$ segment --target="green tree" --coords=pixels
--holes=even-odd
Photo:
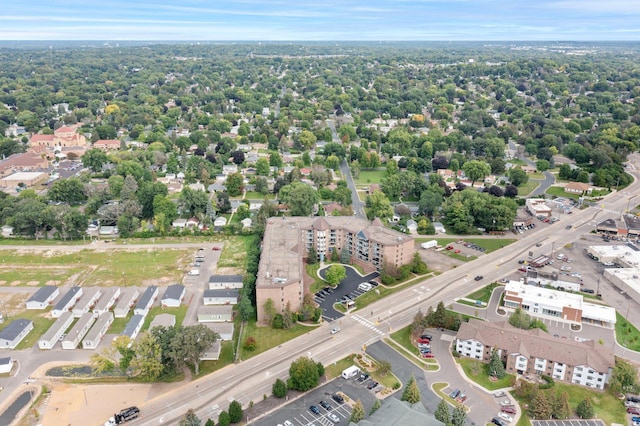
[[[278,378],[274,383],[272,387],[272,391],[273,395],[277,398],[283,398],[285,397],[287,392],[287,388],[286,383],[282,380]]]
[[[550,419],[552,412],[552,404],[546,392],[540,389],[536,389],[533,394],[531,401],[530,408],[531,417],[535,419]]]
[[[415,378],[412,374],[403,392],[401,399],[402,401],[406,401],[412,404],[419,402],[421,398],[419,389],[416,382]]]
[[[228,175],[225,183],[227,192],[231,197],[240,196],[244,189],[244,176],[240,173],[232,173]]]
[[[443,302],[442,301],[438,303],[435,312],[434,310],[432,314],[429,319],[429,324],[435,327],[445,327],[447,313]]]
[[[628,362],[620,358],[616,358],[615,364],[609,384],[609,390],[615,395],[622,393],[638,393],[640,389],[638,382],[638,374],[636,368]]]
[[[235,400],[230,403],[228,411],[231,423],[237,423],[241,421],[242,420],[243,412],[242,405],[236,400]]]
[[[220,412],[218,419],[218,425],[221,426],[229,426],[231,422],[230,417],[228,412],[224,410]]]
[[[319,197],[317,191],[312,187],[301,182],[293,182],[292,184],[286,185],[280,189],[279,196],[284,203],[288,205],[292,216],[309,216],[312,214],[314,205],[319,201]]]
[[[186,363],[193,365],[195,374],[198,375],[199,373],[200,358],[211,346],[219,337],[219,335],[204,325],[199,324],[190,326],[184,327],[177,333],[171,343],[171,355],[176,365],[180,365]]]
[[[180,194],[180,205],[184,213],[190,216],[204,215],[206,211],[208,203],[208,199],[207,195],[204,191],[194,190],[188,187],[184,187]]]
[[[491,168],[486,162],[478,160],[472,160],[465,163],[462,167],[462,169],[467,177],[472,180],[472,186],[476,181],[481,180],[491,173]]]
[[[549,161],[541,159],[536,161],[536,168],[539,172],[543,172],[549,169],[550,165]]]
[[[371,407],[369,411],[369,416],[371,416],[373,414],[380,408],[381,404],[379,399],[377,398],[376,398],[373,405]]]
[[[329,267],[325,274],[325,279],[329,284],[333,286],[337,286],[340,282],[346,278],[346,270],[344,266],[335,264]]]
[[[94,148],[85,152],[82,158],[82,162],[83,166],[89,169],[95,173],[100,172],[103,166],[108,163],[108,158],[106,153],[99,149]]]
[[[261,176],[268,176],[270,172],[270,169],[269,160],[263,157],[258,159],[255,166],[256,170],[256,175]]]
[[[380,376],[384,377],[390,373],[392,367],[390,362],[386,360],[378,360],[377,365],[376,371]]]
[[[179,426],[200,426],[201,424],[201,419],[196,415],[194,410],[193,409],[189,409],[186,414],[182,418],[179,423]]]
[[[306,391],[317,386],[319,382],[319,377],[317,365],[314,361],[306,357],[301,357],[292,362],[289,371],[288,388],[300,391]]]
[[[454,426],[462,426],[465,424],[466,418],[466,414],[465,407],[461,404],[457,404],[454,408],[452,413],[451,420],[451,424]]]
[[[215,423],[210,417],[205,424],[205,426],[215,426]]]
[[[568,419],[571,413],[569,402],[569,394],[565,391],[556,391],[552,406],[552,417],[556,419]]]
[[[442,398],[437,407],[434,415],[437,420],[446,425],[451,424],[451,415],[448,403]]]
[[[162,349],[159,343],[153,334],[146,332],[143,336],[135,341],[133,346],[133,350],[135,354],[130,365],[138,376],[148,381],[155,381],[162,374],[164,367],[162,363]]]
[[[506,373],[502,361],[498,352],[497,348],[493,348],[491,353],[490,358],[488,365],[488,371],[489,375],[500,379],[504,377]]]
[[[362,420],[365,416],[365,412],[364,407],[361,401],[358,399],[355,403],[352,409],[351,417],[350,418],[350,422],[357,423]]]
[[[300,133],[299,138],[299,143],[302,148],[308,150],[312,149],[314,147],[317,140],[316,136],[310,131],[306,130],[304,130]]]
[[[78,178],[69,178],[67,179],[61,179],[54,182],[49,189],[47,194],[49,199],[53,201],[66,202],[72,205],[81,203],[87,200],[87,197],[84,191],[84,185]]]
[[[372,194],[366,197],[366,212],[368,220],[372,220],[377,217],[383,220],[393,217],[393,210],[391,206],[390,201],[384,193],[380,191],[376,191]]]
[[[516,186],[520,186],[528,182],[528,176],[524,170],[519,166],[511,168],[507,173],[507,177],[508,176],[512,184]]]
[[[576,408],[576,412],[579,417],[583,419],[588,419],[593,418],[595,413],[591,401],[592,400],[588,397],[581,401]]]

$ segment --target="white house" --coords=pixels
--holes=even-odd
[[[220,305],[229,304],[234,305],[238,303],[239,291],[238,289],[217,289],[213,290],[209,289],[204,291],[203,300],[203,305]]]
[[[72,312],[75,318],[79,318],[83,315],[90,311],[100,297],[102,293],[99,287],[85,287],[83,294],[73,307]]]
[[[142,295],[138,301],[134,310],[134,315],[140,315],[145,316],[148,312],[152,306],[158,295],[159,291],[157,286],[149,286]]]
[[[161,306],[166,307],[178,307],[182,302],[184,298],[186,291],[185,286],[178,284],[174,284],[169,286],[168,286],[161,300]]]
[[[233,317],[233,307],[230,305],[214,305],[212,306],[200,306],[197,311],[197,318],[199,323],[219,322],[223,322],[232,321]]]
[[[92,312],[88,312],[81,316],[78,320],[68,333],[62,342],[62,348],[68,350],[76,349],[79,344],[94,323],[95,321],[95,316]]]
[[[46,309],[60,293],[57,286],[46,285],[46,286],[41,287],[27,300],[26,305],[26,309],[31,310],[39,310]]]
[[[86,335],[82,342],[83,348],[86,349],[96,349],[98,345],[106,333],[108,329],[114,320],[114,315],[110,312],[106,312],[101,314],[100,314],[98,318],[93,326]]]
[[[126,325],[124,330],[122,334],[124,336],[128,336],[132,343],[135,340],[143,325],[144,324],[145,316],[137,314],[135,313]]]
[[[227,218],[223,216],[218,216],[214,221],[214,227],[222,227],[226,225],[227,223]]]
[[[121,295],[116,304],[114,310],[114,314],[115,318],[125,318],[128,314],[129,311],[134,304],[140,294],[138,288],[131,287],[123,290]]]
[[[82,295],[83,291],[82,287],[74,286],[69,289],[55,305],[51,312],[51,316],[54,318],[59,318],[63,312],[70,311],[77,301]]]
[[[0,333],[0,348],[14,349],[26,336],[34,327],[32,320],[22,319],[16,319],[7,325]]]
[[[229,341],[233,339],[234,323],[230,322],[216,322],[214,323],[206,323],[205,325],[210,329],[219,335],[221,341],[225,340]]]
[[[221,349],[221,342],[220,340],[216,340],[212,345],[211,347],[206,350],[206,352],[204,352],[200,358],[200,360],[218,360],[219,358],[220,353]]]
[[[118,287],[108,287],[102,289],[102,295],[94,307],[93,312],[98,315],[109,311],[114,305],[118,299],[121,293],[121,289]]]
[[[213,290],[216,289],[241,289],[243,286],[243,275],[211,275],[209,279],[209,289]]]
[[[66,330],[70,327],[74,320],[73,314],[68,311],[62,314],[46,332],[42,335],[38,341],[39,349],[44,350],[52,349],[59,340]]]
[[[13,359],[10,357],[3,357],[5,358],[0,358],[0,374],[6,374],[10,373],[13,366]]]

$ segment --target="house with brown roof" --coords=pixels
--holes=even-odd
[[[461,355],[488,363],[493,349],[497,350],[509,374],[549,376],[556,380],[602,390],[610,378],[615,364],[615,358],[611,349],[593,340],[580,342],[553,337],[541,329],[524,330],[516,328],[506,322],[490,323],[472,318],[468,323],[463,322],[456,336],[455,349]]]
[[[93,148],[102,149],[100,150],[107,151],[116,150],[120,149],[122,143],[118,140],[104,140],[100,139],[93,143]]]
[[[87,142],[85,136],[77,133],[77,127],[64,126],[55,130],[53,135],[36,134],[31,137],[30,142],[31,146],[61,147],[78,146],[86,146]]]
[[[565,185],[564,192],[568,193],[577,194],[589,194],[593,191],[593,187],[586,183],[578,182],[570,182]]]
[[[41,155],[31,151],[24,152],[26,153],[13,154],[6,159],[0,162],[0,178],[6,177],[14,173],[21,172],[28,172],[41,171],[48,168],[49,166],[48,160]]]

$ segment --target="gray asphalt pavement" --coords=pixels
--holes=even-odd
[[[366,216],[364,208],[366,204],[360,200],[357,193],[357,189],[354,181],[349,167],[345,158],[342,162],[340,166],[340,170],[345,178],[347,185],[351,192],[352,200],[352,206],[356,217],[366,219]]]
[[[345,315],[334,308],[335,303],[339,301],[356,290],[359,284],[372,280],[378,277],[379,273],[375,272],[364,276],[360,275],[358,271],[351,267],[346,267],[345,269],[347,276],[334,290],[331,294],[327,295],[319,304],[323,311],[323,319],[331,321],[341,318]],[[319,270],[320,276],[324,278],[327,268]]]

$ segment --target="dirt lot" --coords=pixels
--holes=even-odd
[[[463,264],[464,262],[460,260],[452,258],[444,254],[435,251],[435,248],[427,249],[422,249],[419,244],[416,244],[416,249],[419,254],[424,262],[426,263],[429,270],[437,272],[444,272],[455,267]]]

